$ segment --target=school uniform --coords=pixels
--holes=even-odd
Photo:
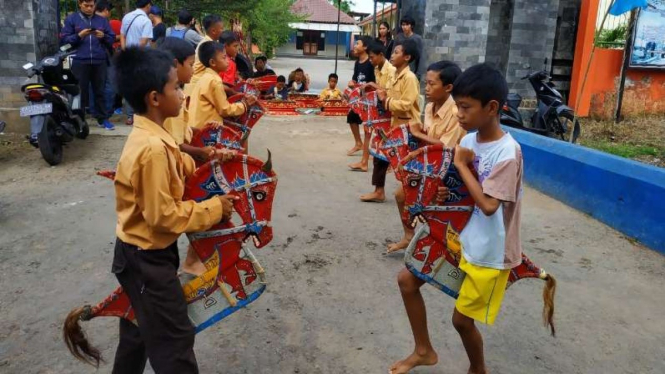
[[[342,98],[342,92],[337,88],[333,89],[327,88],[323,90],[322,91],[319,97],[322,100],[341,100]]]
[[[247,109],[243,102],[229,103],[224,89],[224,85],[220,76],[214,70],[207,68],[203,73],[193,90],[189,99],[189,111],[188,126],[201,129],[208,123],[213,122],[222,122],[222,117],[234,117],[242,115]]]
[[[167,118],[164,122],[163,127],[174,139],[178,145],[183,144],[188,144],[191,142],[193,135],[193,131],[188,125],[188,121],[189,117],[188,113],[188,109],[190,98],[186,96],[183,105],[178,116]]]
[[[388,90],[390,86],[395,79],[396,69],[389,61],[385,61],[381,68],[375,67],[374,72],[376,82],[380,88]],[[383,187],[385,186],[386,173],[390,163],[374,156],[373,161],[372,182],[372,186]],[[377,137],[377,134],[372,135]]]
[[[428,103],[425,109],[425,115],[423,127],[423,131],[433,138],[440,140],[446,147],[451,148],[458,144],[462,138],[466,135],[466,131],[459,125],[457,118],[457,108],[453,98],[450,96],[437,112],[435,112],[434,103]]]
[[[182,233],[204,231],[221,221],[223,212],[221,201],[215,198],[201,202],[182,201],[185,178],[195,171],[195,163],[191,157],[181,152],[173,138],[164,128],[142,116],[136,115],[133,129],[126,142],[118,163],[114,185],[116,195],[117,235],[112,271],[128,296],[135,313],[138,327],[125,319],[120,319],[120,341],[116,352],[113,373],[142,373],[148,358],[156,373],[199,373],[193,349],[195,331],[188,317],[186,302],[177,274],[179,263],[177,240]]]

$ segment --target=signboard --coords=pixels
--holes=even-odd
[[[665,69],[665,1],[659,0],[650,0],[648,7],[640,10],[638,14],[633,37],[633,47],[631,52],[630,67],[637,68],[648,68]]]

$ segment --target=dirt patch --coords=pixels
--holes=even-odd
[[[602,151],[660,167],[665,167],[665,118],[661,116],[644,116],[625,120],[616,125],[613,120],[585,120],[582,124],[582,133],[579,141],[582,145]]]
[[[19,158],[27,152],[36,151],[29,143],[24,134],[9,133],[7,134],[0,135],[0,162],[5,162]]]

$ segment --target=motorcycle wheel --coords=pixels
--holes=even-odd
[[[571,143],[576,143],[581,131],[579,121],[571,111],[565,111],[556,115],[556,114],[551,117],[547,125],[548,135],[555,138]]]
[[[58,126],[52,116],[46,116],[44,125],[38,136],[38,145],[43,158],[49,165],[54,166],[61,163],[63,155],[62,143],[56,133],[57,126]]]

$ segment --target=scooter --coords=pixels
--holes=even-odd
[[[70,142],[75,137],[85,139],[89,134],[89,126],[86,122],[84,112],[81,106],[81,98],[78,82],[70,70],[65,68],[64,63],[67,58],[75,52],[71,50],[71,45],[62,46],[56,55],[46,57],[36,64],[28,63],[22,67],[28,72],[28,78],[38,76],[38,82],[24,85],[22,91],[29,105],[20,108],[20,117],[30,117],[31,133],[29,137],[30,144],[38,148],[46,162],[51,165],[57,165],[62,161],[63,153],[63,144]]]
[[[580,125],[571,108],[564,104],[562,95],[556,90],[555,85],[545,70],[531,73],[522,78],[529,80],[536,93],[537,101],[537,109],[532,116],[530,125],[526,126],[518,109],[522,101],[522,97],[515,93],[510,93],[507,100],[502,109],[500,117],[501,124],[542,135],[557,138],[574,144],[577,140],[581,131]]]

